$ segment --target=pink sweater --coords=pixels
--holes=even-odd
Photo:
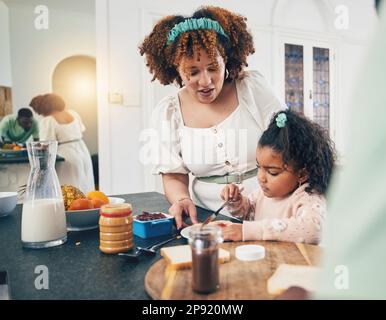
[[[319,243],[321,239],[321,226],[326,210],[326,203],[325,199],[322,195],[314,194],[309,194],[304,190],[309,184],[305,184],[296,189],[290,196],[283,198],[270,198],[266,197],[261,189],[253,193],[248,197],[243,196],[241,201],[233,206],[228,207],[231,214],[244,220],[243,225],[243,241],[252,240],[274,240],[315,244]]]

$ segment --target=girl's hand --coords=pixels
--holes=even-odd
[[[222,228],[223,228],[232,224],[234,224],[230,221],[224,220],[216,220],[211,222],[207,225],[213,226],[212,225]]]
[[[215,221],[212,223],[221,228],[223,240],[239,241],[242,241],[243,236],[242,233],[242,224],[238,223],[234,223],[227,221],[223,221],[219,220],[221,221]]]
[[[175,217],[176,225],[177,229],[188,226],[183,220],[184,215],[185,216],[189,216],[193,224],[194,224],[198,223],[197,218],[197,213],[196,208],[192,200],[188,198],[181,200],[174,203],[172,205],[169,209],[169,214]]]
[[[237,202],[242,199],[241,191],[237,185],[233,184],[227,184],[223,189],[221,193],[221,198],[225,201]]]

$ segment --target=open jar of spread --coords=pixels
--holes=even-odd
[[[214,226],[204,226],[201,230],[201,227],[193,228],[190,233],[190,238],[189,242],[192,250],[192,289],[199,293],[210,293],[215,291],[220,287],[219,278],[219,245],[223,240],[221,236],[221,229]]]
[[[132,206],[128,203],[124,203],[120,204],[111,204],[103,205],[100,210],[100,217],[99,221],[100,233],[100,250],[105,253],[112,254],[126,252],[133,248],[133,235],[132,224],[133,220],[132,215]]]

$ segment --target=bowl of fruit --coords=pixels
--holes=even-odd
[[[98,228],[99,222],[99,210],[102,205],[112,203],[124,202],[124,199],[107,197],[103,192],[95,190],[85,194],[78,189],[72,186],[64,185],[62,189],[63,198],[66,211],[67,231],[80,231]]]
[[[6,143],[0,146],[0,156],[6,157],[15,156],[21,157],[26,156],[28,155],[27,150],[23,145],[21,145],[13,143]]]

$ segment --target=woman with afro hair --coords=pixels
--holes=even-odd
[[[169,213],[175,217],[178,228],[185,225],[182,218],[183,213],[189,215],[193,223],[197,223],[196,205],[214,211],[223,203],[219,195],[224,185],[231,183],[243,183],[247,193],[257,188],[255,160],[255,150],[258,139],[267,127],[272,114],[286,108],[285,104],[278,99],[260,73],[256,71],[243,71],[248,66],[247,57],[255,52],[251,33],[247,30],[246,17],[218,7],[205,6],[200,8],[190,17],[178,15],[168,16],[160,20],[139,47],[140,53],[146,57],[146,64],[154,79],[164,85],[177,84],[180,88],[176,94],[168,96],[160,101],[153,112],[151,123],[158,139],[152,150],[153,173],[162,175],[165,194],[171,205]],[[194,177],[189,192],[189,173]]]

